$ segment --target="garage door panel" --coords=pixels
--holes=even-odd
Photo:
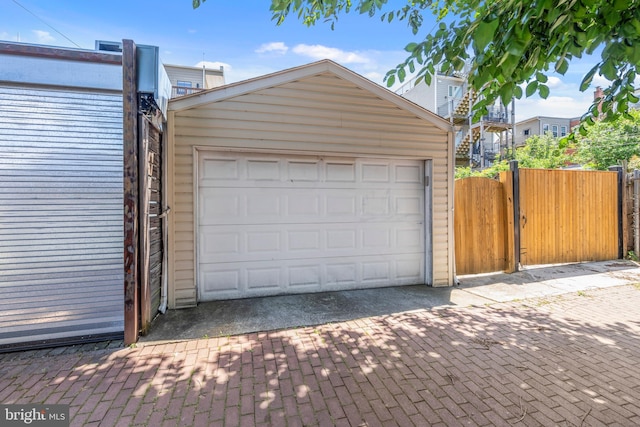
[[[239,187],[261,188],[282,187],[283,182],[289,188],[316,188],[320,182],[323,188],[359,188],[374,187],[413,188],[422,184],[424,180],[424,167],[422,163],[411,160],[386,160],[325,158],[310,156],[290,158],[283,158],[276,155],[266,155],[238,157],[236,153],[216,153],[199,159],[199,187],[222,187],[226,188]]]
[[[353,189],[288,189],[283,187],[265,189],[243,188],[204,188],[200,190],[199,213],[200,225],[239,224],[280,224],[313,223],[320,217],[326,222],[358,222],[363,221],[380,222],[385,221],[402,222],[406,221],[419,222],[424,218],[424,200],[416,188],[410,189],[391,189],[363,190],[356,194]]]
[[[278,260],[340,256],[383,255],[422,252],[424,247],[422,223],[410,224],[399,223],[373,223],[351,224],[336,223],[322,224],[293,224],[282,230],[267,230],[264,225],[205,226],[200,227],[199,258],[201,264],[231,262],[241,258],[245,261]]]
[[[202,153],[199,160],[198,211],[198,282],[200,300],[220,299],[377,286],[424,283],[424,162],[404,160],[327,158],[313,156],[285,157],[230,153]]]
[[[199,300],[226,299],[293,293],[297,293],[354,289],[395,285],[406,285],[422,283],[424,266],[421,254],[406,254],[389,256],[374,255],[355,257],[339,257],[321,258],[314,260],[305,259],[280,261],[276,263],[272,261],[236,262],[213,264],[201,264],[199,270]]]

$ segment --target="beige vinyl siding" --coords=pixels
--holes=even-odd
[[[204,89],[216,87],[224,84],[223,72],[219,70],[206,69],[206,80],[203,85],[203,75],[202,68],[188,68],[176,66],[165,65],[165,69],[166,71],[172,86],[178,86],[178,81],[183,81],[192,82],[192,88],[202,88]]]
[[[169,77],[172,86],[177,86],[179,81],[183,81],[192,82],[194,88],[199,87],[203,88],[202,70],[197,70],[166,66],[165,68]],[[197,83],[200,86],[196,86]]]
[[[208,149],[254,151],[284,151],[302,154],[325,154],[361,157],[368,156],[433,159],[433,284],[437,286],[450,285],[451,279],[448,269],[450,263],[449,238],[450,218],[448,133],[430,122],[346,80],[329,73],[305,78],[301,80],[174,112],[170,121],[170,143],[174,151],[172,175],[170,179],[173,229],[170,239],[170,260],[169,283],[173,284],[173,290],[170,294],[170,306],[178,308],[196,304],[194,222],[194,178],[195,151]]]

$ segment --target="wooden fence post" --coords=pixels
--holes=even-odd
[[[618,225],[618,258],[620,259],[624,258],[624,245],[623,234],[624,230],[623,223],[624,220],[623,215],[623,195],[624,173],[622,166],[612,166],[608,168],[611,171],[617,172],[617,191],[618,195],[617,199],[618,201],[617,205]]]
[[[637,257],[640,253],[640,170],[634,170],[633,175],[633,231],[634,249],[634,253]]]
[[[499,180],[502,185],[503,191],[504,215],[504,221],[505,239],[503,247],[504,253],[504,272],[508,273],[512,273],[516,271],[516,264],[514,258],[514,228],[513,223],[514,219],[513,198],[513,184],[512,171],[505,171],[500,173]]]
[[[513,248],[509,249],[513,251],[513,271],[515,272],[519,271],[520,261],[521,242],[520,241],[520,194],[519,175],[518,160],[511,160],[509,163],[512,174],[513,182],[512,188],[513,190]]]
[[[122,56],[123,68],[123,155],[124,175],[123,179],[124,193],[124,344],[129,345],[137,342],[139,327],[139,295],[138,291],[139,281],[138,259],[139,253],[139,235],[138,200],[139,195],[138,176],[138,113],[136,73],[136,44],[131,40],[123,40],[123,52]]]

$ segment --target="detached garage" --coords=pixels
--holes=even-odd
[[[169,101],[168,135],[167,194],[169,207],[169,306],[175,308],[192,306],[201,301],[296,293],[416,284],[446,286],[453,283],[453,146],[449,123],[437,116],[331,61],[327,60]]]

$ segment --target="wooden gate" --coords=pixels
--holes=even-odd
[[[618,258],[618,206],[617,173],[606,171],[585,171],[520,169],[520,264],[525,265],[607,260]]]
[[[620,257],[619,224],[623,219],[619,217],[620,198],[618,188],[618,173],[605,171],[517,169],[513,172],[502,172],[499,181],[485,178],[463,178],[455,181],[455,213],[454,217],[456,268],[457,275],[472,274],[504,270],[508,272],[517,270],[518,265],[530,265],[616,259]],[[514,189],[514,181],[519,183]]]
[[[140,185],[140,268],[141,296],[140,300],[141,312],[141,330],[145,333],[151,321],[158,311],[161,301],[163,249],[163,238],[161,214],[162,206],[162,168],[161,131],[143,115],[140,119]]]

